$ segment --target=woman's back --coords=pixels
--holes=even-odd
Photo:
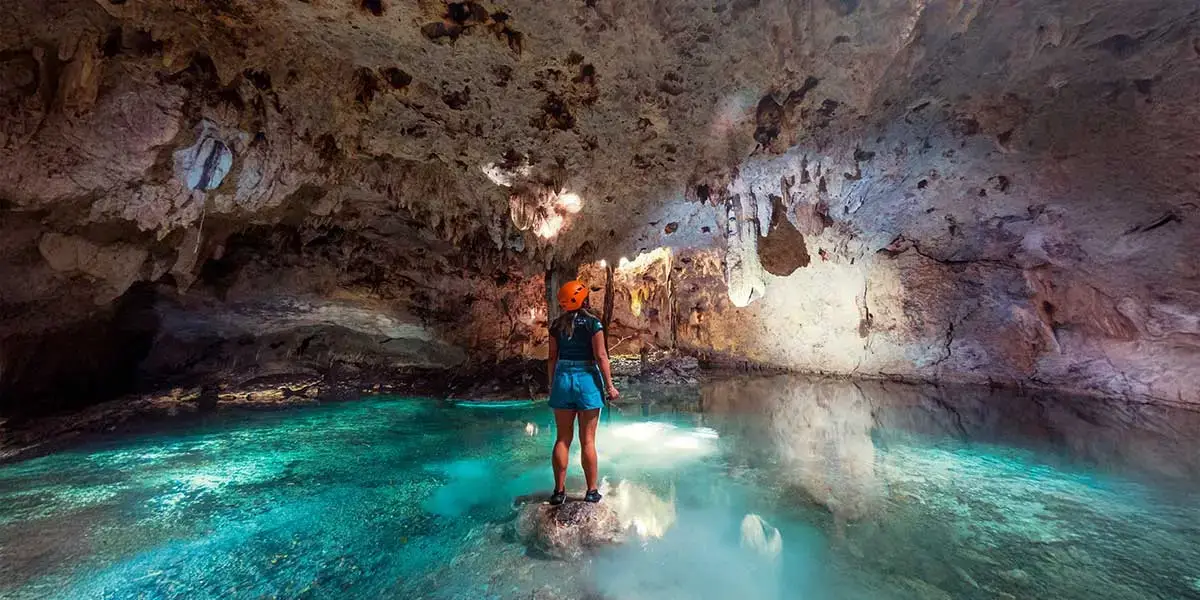
[[[572,327],[561,327],[555,333],[558,344],[558,356],[559,360],[582,361],[594,361],[595,357],[592,344],[592,337],[604,328],[598,319],[582,311],[576,311]]]

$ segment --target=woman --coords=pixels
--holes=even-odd
[[[619,394],[612,382],[611,369],[601,321],[589,311],[587,287],[581,281],[571,281],[561,287],[558,293],[558,301],[563,313],[550,325],[548,371],[551,390],[549,406],[554,409],[557,434],[552,456],[555,485],[549,504],[558,505],[566,500],[565,482],[570,446],[573,440],[574,421],[578,418],[582,453],[582,464],[588,489],[584,499],[589,502],[599,502],[601,498],[598,488],[598,469],[595,440],[600,411],[604,404],[604,389],[609,399],[616,400]]]

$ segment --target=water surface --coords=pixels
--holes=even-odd
[[[1200,598],[1200,418],[1194,413],[1081,400],[1026,397],[978,389],[956,390],[790,378],[724,380],[695,389],[635,389],[602,421],[599,444],[608,498],[634,532],[631,542],[575,565],[532,557],[512,534],[513,498],[548,491],[547,456],[554,425],[545,404],[456,407],[424,399],[384,398],[275,412],[226,414],[157,434],[106,438],[48,456],[0,466],[0,598],[52,598],[896,598]],[[571,485],[583,487],[574,461]]]

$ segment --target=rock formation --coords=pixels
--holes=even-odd
[[[963,0],[811,0],[480,2],[357,0],[266,2],[254,0],[10,0],[0,21],[0,413],[33,414],[121,394],[133,387],[206,376],[247,380],[288,371],[315,373],[407,372],[543,355],[547,273],[582,270],[599,290],[602,260],[616,269],[616,310],[627,351],[680,350],[706,357],[840,374],[1033,385],[1164,402],[1200,404],[1200,273],[1196,269],[1200,184],[1191,147],[1200,132],[1194,101],[1200,80],[1200,12],[1190,0],[1083,2]]]
[[[624,541],[625,532],[615,511],[606,503],[592,503],[580,501],[570,501],[556,507],[545,503],[529,504],[522,508],[516,523],[517,536],[530,547],[548,556],[565,560],[578,559],[586,553]]]

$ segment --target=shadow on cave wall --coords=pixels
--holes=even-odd
[[[91,318],[44,333],[12,335],[0,341],[0,416],[20,420],[79,408],[118,397],[133,390],[137,380],[138,366],[148,355],[159,327],[159,320],[153,308],[155,293],[151,284],[137,284],[126,292],[111,308]]]

